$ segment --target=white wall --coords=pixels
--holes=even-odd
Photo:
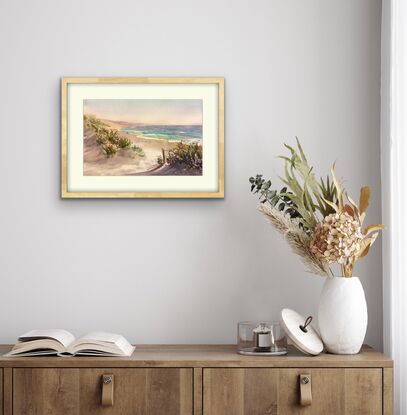
[[[282,152],[282,143],[299,136],[317,172],[325,173],[336,158],[338,173],[346,176],[349,189],[354,194],[363,183],[373,186],[370,221],[380,222],[380,172],[379,157],[380,5],[379,0],[318,0],[196,1],[69,0],[8,1],[0,3],[0,117],[1,133],[0,170],[2,199],[0,221],[0,342],[12,342],[19,333],[34,327],[61,326],[80,334],[94,328],[121,332],[137,343],[234,343],[237,320],[278,317],[281,307],[289,306],[305,314],[315,314],[323,279],[305,273],[301,265],[256,210],[256,199],[249,194],[247,178],[258,171],[276,178],[282,164],[275,157]],[[64,76],[213,76],[226,77],[226,200],[61,200],[59,196],[59,142],[60,138],[59,77]],[[357,271],[366,289],[370,319],[367,342],[377,347],[382,347],[381,254],[379,242]]]

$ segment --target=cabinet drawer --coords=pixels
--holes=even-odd
[[[204,369],[203,381],[204,397],[203,411],[204,415],[289,415],[293,414],[310,415],[375,415],[382,414],[382,368],[362,369],[347,368],[339,369],[312,369],[308,368],[294,369],[260,368],[250,369],[227,369]],[[310,375],[311,383],[312,401],[310,406],[300,406],[300,374]]]
[[[192,400],[193,396],[192,369],[167,368],[93,369],[52,369],[44,368],[24,369],[13,369],[13,415],[91,415],[96,414],[117,415],[192,415]],[[101,406],[103,375],[113,375],[113,406]]]

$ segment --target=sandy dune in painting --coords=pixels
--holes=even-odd
[[[145,156],[140,158],[132,149],[123,149],[113,157],[106,157],[97,142],[96,134],[90,129],[85,129],[84,136],[84,175],[98,176],[101,175],[131,175],[144,172],[147,173],[158,168],[157,159],[162,153],[163,148],[167,151],[175,146],[175,143],[165,142],[163,140],[145,139],[139,137],[126,134],[131,142],[139,146],[144,150]]]
[[[160,103],[151,103],[150,100],[133,100],[129,103],[122,103],[127,100],[86,100],[84,107],[84,159],[83,167],[85,176],[117,176],[140,175],[202,175],[202,106],[199,100],[181,100],[195,102],[172,103],[179,100],[158,100]],[[142,120],[148,120],[151,124],[147,124]],[[149,101],[142,103],[133,101]],[[187,122],[191,124],[181,124]]]

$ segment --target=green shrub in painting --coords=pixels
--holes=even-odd
[[[169,150],[168,155],[168,163],[171,165],[182,165],[191,168],[202,169],[202,146],[196,143],[188,144],[179,142],[174,149]]]
[[[132,149],[138,156],[143,157],[145,156],[145,154],[144,150],[140,147],[134,144],[131,148],[132,148]]]
[[[112,156],[116,154],[117,152],[117,148],[114,144],[110,143],[107,143],[102,145],[102,150],[107,157]]]
[[[126,137],[119,137],[118,140],[118,146],[121,148],[126,148],[130,147],[131,143],[130,139],[129,139]]]
[[[108,141],[112,144],[116,146],[119,146],[119,135],[117,130],[111,129],[109,130],[108,130],[106,134],[107,136]]]
[[[145,156],[144,150],[140,147],[136,145],[131,146],[132,142],[129,138],[119,135],[119,131],[113,128],[111,128],[93,115],[84,115],[84,124],[85,128],[89,128],[93,130],[96,136],[96,142],[100,145],[103,152],[107,157],[113,156],[121,149],[125,149],[131,147],[132,149],[138,156],[143,157]]]

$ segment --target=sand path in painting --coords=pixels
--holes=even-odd
[[[144,152],[144,156],[139,155],[131,149],[120,149],[117,154],[112,157],[107,157],[102,151],[101,147],[96,141],[96,136],[93,130],[87,128],[84,132],[84,176],[114,176],[141,175],[155,175],[160,174],[157,170],[163,170],[160,175],[177,174],[163,169],[158,169],[157,157],[161,156],[163,147],[166,151],[176,146],[176,143],[164,140],[146,139],[129,133],[119,132],[120,136],[124,136],[132,141],[132,143],[142,148]],[[114,125],[110,126],[114,128],[118,128]]]
[[[166,165],[164,166],[158,166],[148,172],[148,176],[157,176],[172,175],[170,176],[184,175],[189,176],[202,175],[202,171],[197,169],[185,168],[181,166],[176,166]],[[135,173],[129,175],[136,176],[146,175],[145,171],[144,173]]]

